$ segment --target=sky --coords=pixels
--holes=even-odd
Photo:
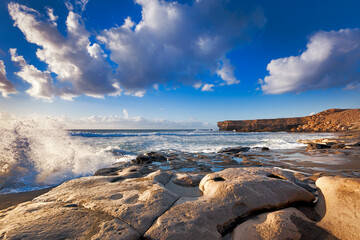
[[[305,116],[331,108],[360,108],[360,2],[356,0],[332,1],[298,1],[276,0],[272,1],[210,0],[109,0],[105,1],[95,0],[2,0],[0,6],[0,114],[7,115],[25,116],[30,115],[51,116],[63,119],[69,128],[216,128],[216,121]]]

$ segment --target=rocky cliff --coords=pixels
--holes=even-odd
[[[329,109],[311,116],[291,118],[265,119],[249,120],[237,120],[235,121],[231,120],[219,122],[218,123],[219,130],[227,131],[250,132],[262,132],[266,131],[273,132],[279,131],[298,132],[327,132],[350,131],[360,131],[360,109]]]

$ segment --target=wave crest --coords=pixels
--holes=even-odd
[[[72,138],[64,128],[64,124],[60,119],[49,117],[37,117],[21,119],[5,113],[0,113],[0,127],[1,131],[0,140],[0,192],[13,191],[23,191],[59,184],[70,179],[91,174],[98,169],[112,164],[115,160],[113,154],[105,151],[97,151],[93,148],[80,142],[79,140]]]

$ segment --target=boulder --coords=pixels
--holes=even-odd
[[[112,216],[101,212],[88,209],[75,204],[68,204],[60,202],[27,202],[19,205],[15,208],[10,208],[0,211],[0,239],[21,239],[25,240],[42,239],[106,239],[139,239],[140,235],[134,229],[124,222]]]
[[[159,162],[163,162],[167,161],[167,158],[159,153],[155,152],[151,152],[143,154],[137,156],[135,160],[135,163],[138,164],[148,164],[154,161]]]
[[[327,149],[331,148],[331,145],[330,144],[326,144],[318,143],[310,142],[312,143],[308,143],[307,149],[309,150],[318,149]]]
[[[97,170],[94,174],[94,176],[108,176],[117,175],[117,171],[121,170],[121,168],[115,167],[108,167],[110,168],[105,168]]]
[[[250,150],[250,147],[246,147],[238,146],[240,147],[235,147],[227,148],[220,150],[219,153],[235,154],[241,152],[246,152]]]
[[[252,148],[251,149],[251,150],[260,151],[267,151],[271,150],[267,147],[254,147]]]
[[[206,175],[201,181],[199,187],[203,194],[203,196],[175,205],[157,219],[149,230],[145,233],[145,237],[152,239],[221,239],[221,235],[225,233],[234,226],[239,219],[244,218],[257,211],[268,209],[275,209],[287,206],[292,203],[303,202],[311,202],[315,199],[314,195],[303,188],[295,184],[295,178],[292,173],[272,168],[231,168],[219,172]]]
[[[345,144],[341,143],[337,143],[339,144],[335,144],[331,146],[331,149],[344,149],[345,148]]]
[[[319,200],[317,204],[316,209],[321,216],[323,216],[322,220],[317,224],[341,239],[360,239],[360,186],[360,178],[351,178],[329,177],[321,177],[316,181],[316,185],[319,189]]]
[[[242,223],[235,228],[231,235],[233,240],[263,240],[267,239],[276,240],[285,240],[289,239],[294,240],[304,239],[311,240],[325,239],[329,240],[334,239],[334,240],[338,239],[325,230],[317,226],[316,223],[307,218],[305,215],[295,208],[285,208],[285,209],[273,212],[265,213],[256,216]]]

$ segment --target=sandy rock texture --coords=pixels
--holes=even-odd
[[[98,172],[103,176],[85,177],[69,181],[30,201],[0,211],[0,239],[7,239],[175,239],[221,239],[225,236],[229,236],[233,239],[360,239],[359,216],[360,179],[322,177],[317,180],[316,184],[319,189],[319,201],[316,208],[323,219],[319,222],[303,209],[312,209],[315,198],[307,182],[292,172],[276,168],[257,167],[241,168],[231,168],[218,172],[205,175],[191,173],[176,173],[158,170],[149,174],[149,169],[142,166],[132,166],[124,169],[109,169]]]
[[[319,189],[319,200],[316,208],[318,213],[324,218],[317,224],[341,239],[360,239],[360,178],[325,177],[321,177],[316,181],[316,185]]]
[[[221,239],[222,235],[227,231],[233,227],[237,220],[248,216],[256,211],[280,208],[298,202],[312,202],[315,198],[311,193],[294,183],[295,178],[292,173],[272,168],[239,168],[235,169],[227,169],[223,171],[206,175],[201,181],[199,187],[204,196],[174,206],[158,218],[151,228],[145,233],[145,237],[152,239]]]
[[[103,212],[119,219],[125,222],[134,228],[138,233],[143,234],[151,225],[156,218],[162,214],[178,199],[177,195],[163,187],[170,179],[172,175],[165,172],[158,171],[141,178],[108,177],[91,177],[75,179],[65,183],[34,200],[38,202],[64,202],[68,204],[77,204],[91,210]]]
[[[118,219],[104,213],[87,209],[75,204],[68,204],[56,202],[26,202],[13,209],[9,208],[0,212],[0,239],[25,239],[29,240],[38,239],[109,239],[139,239],[140,235],[127,224]]]
[[[313,240],[323,239],[332,240],[337,240],[337,238],[327,231],[317,226],[316,223],[307,218],[304,214],[295,208],[285,208],[285,209],[273,212],[260,214],[251,219],[246,221],[235,228],[231,235],[231,240],[289,240],[287,239],[296,240],[302,239]]]

